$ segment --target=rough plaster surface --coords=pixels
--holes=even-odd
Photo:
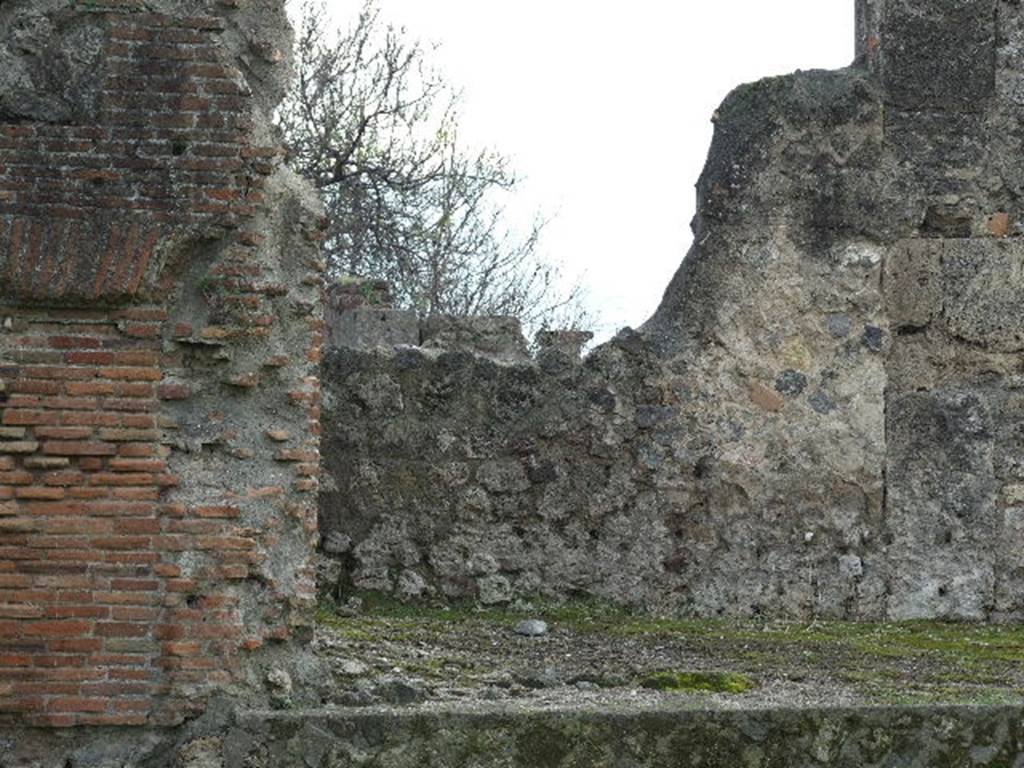
[[[715,113],[715,137],[699,185],[694,244],[652,318],[639,331],[626,331],[582,360],[550,350],[533,359],[468,342],[400,346],[380,331],[336,343],[324,366],[328,392],[326,466],[330,484],[321,497],[321,534],[340,574],[340,593],[378,589],[404,598],[445,596],[498,604],[519,598],[596,596],[652,609],[718,615],[864,618],[1019,618],[1024,616],[1020,558],[1022,544],[1021,363],[1024,335],[1019,308],[1024,288],[1020,155],[1024,13],[1017,3],[996,1],[891,0],[858,3],[858,61],[846,70],[802,72],[739,87]]]

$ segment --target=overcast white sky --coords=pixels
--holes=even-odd
[[[555,214],[544,239],[544,251],[571,276],[583,274],[590,299],[602,322],[601,337],[625,325],[638,326],[651,314],[691,242],[689,223],[694,211],[694,186],[703,164],[711,136],[710,116],[726,94],[740,83],[800,69],[844,67],[854,59],[854,0],[633,0],[627,3],[608,0],[379,0],[386,19],[407,28],[413,36],[441,44],[436,59],[452,83],[464,89],[463,137],[475,145],[492,145],[510,157],[525,179],[517,204]],[[334,0],[333,9],[340,21],[357,12],[361,0]]]

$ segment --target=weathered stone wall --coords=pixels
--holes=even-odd
[[[715,138],[699,185],[694,244],[655,314],[638,332],[627,331],[580,363],[543,355],[535,361],[395,346],[401,339],[366,334],[355,344],[378,349],[338,349],[329,355],[328,471],[335,488],[322,497],[321,532],[341,564],[343,587],[494,599],[591,594],[655,608],[719,614],[791,616],[1000,618],[1023,617],[1024,456],[1021,452],[1024,261],[1021,162],[1024,10],[1003,0],[866,0],[858,4],[858,61],[847,70],[803,72],[739,87],[715,114]]]
[[[478,704],[474,710],[446,708],[413,712],[376,709],[323,711],[222,713],[195,722],[176,733],[63,733],[58,748],[33,749],[15,736],[13,749],[0,742],[0,758],[18,766],[52,766],[55,753],[82,768],[146,767],[151,768],[291,768],[298,765],[337,768],[377,765],[389,768],[563,768],[674,768],[693,765],[702,768],[772,768],[783,765],[795,768],[886,768],[893,766],[996,768],[1019,765],[1024,735],[1021,731],[1021,706],[947,707],[704,709],[687,706],[527,709]]]
[[[301,637],[314,587],[309,557],[315,525],[319,428],[317,367],[321,340],[320,215],[316,199],[285,169],[268,119],[288,73],[290,38],[281,2],[11,0],[0,7],[0,595],[0,718],[36,725],[173,724],[202,709],[209,694],[223,690],[260,700],[267,665],[300,666],[303,657],[281,658]]]
[[[393,346],[393,329],[408,323],[402,312],[363,309],[347,326],[357,346],[330,350],[325,358],[325,485],[320,514],[323,548],[340,569],[340,596],[368,589],[408,598],[470,599],[493,605],[538,596],[553,599],[593,596],[649,609],[693,611],[702,614],[880,616],[885,605],[857,597],[864,564],[850,549],[849,536],[860,542],[842,508],[816,520],[810,503],[762,515],[750,514],[745,490],[722,479],[709,433],[718,431],[736,442],[748,435],[740,417],[760,417],[785,401],[773,384],[744,395],[727,420],[704,422],[706,402],[687,380],[671,373],[641,334],[627,331],[581,360],[575,349],[552,345],[528,356],[524,341],[486,348],[427,337],[421,346]],[[779,378],[782,389],[801,389],[798,374]],[[858,499],[837,495],[836,504],[856,505]],[[758,454],[735,453],[735,461],[749,461]],[[462,337],[477,338],[472,322]],[[807,406],[814,418],[829,416]],[[761,570],[760,556],[773,559]]]
[[[653,467],[640,465],[629,438],[656,430],[658,414],[636,401],[642,378],[628,344],[606,346],[583,366],[577,353],[545,348],[535,360],[526,354],[522,337],[508,333],[500,345],[485,333],[497,323],[474,321],[446,338],[429,337],[422,346],[341,348],[329,354],[324,366],[328,387],[325,467],[329,485],[322,494],[321,525],[326,549],[346,562],[345,588],[394,592],[404,597],[448,596],[497,603],[536,593],[557,596],[596,588],[618,599],[653,598],[669,584],[660,576],[670,538],[651,506]],[[408,321],[405,313],[367,308],[354,332],[357,339],[385,339]],[[486,353],[474,344],[488,342]],[[475,342],[455,341],[475,336]]]
[[[839,555],[858,557],[856,606],[875,604],[891,617],[953,617],[1020,616],[1013,555],[1020,543],[1014,504],[1019,353],[1014,306],[1021,296],[1019,129],[1021,112],[1015,84],[1020,75],[1021,8],[1009,2],[891,1],[861,4],[863,66],[837,73],[804,73],[740,88],[719,109],[715,141],[701,182],[695,246],[644,332],[672,367],[709,395],[709,413],[721,416],[747,397],[763,411],[741,418],[746,436],[734,442],[711,436],[719,482],[744,488],[747,509],[786,523],[803,516],[803,529],[815,534],[820,521],[834,521]],[[817,590],[813,564],[800,555],[786,565],[808,591]],[[784,551],[799,552],[798,539],[790,537]],[[722,460],[740,452],[748,462]],[[761,552],[765,565],[778,556]]]

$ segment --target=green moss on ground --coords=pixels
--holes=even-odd
[[[608,667],[599,652],[588,651],[606,675],[642,683],[625,648],[634,648],[653,657],[668,648],[712,669],[726,669],[766,684],[772,680],[831,682],[857,691],[865,700],[882,704],[947,702],[952,703],[1019,701],[1024,693],[1024,626],[915,621],[892,623],[831,622],[766,622],[660,617],[639,614],[595,600],[554,603],[537,602],[506,608],[481,608],[471,603],[443,604],[404,603],[382,595],[361,594],[362,610],[355,616],[343,616],[330,602],[319,605],[318,623],[366,650],[383,642],[432,650],[445,664],[419,657],[407,661],[426,677],[447,680],[458,667],[471,678],[504,668],[505,663],[492,638],[508,636],[515,624],[527,617],[543,619],[550,625],[553,637],[590,649],[605,647],[618,660]],[[457,653],[452,650],[452,635],[460,637]],[[680,690],[701,681],[678,681]],[[542,647],[525,645],[522,652]]]
[[[701,692],[715,692],[737,694],[751,690],[757,686],[747,675],[736,673],[679,671],[659,671],[642,678],[640,682],[641,687],[666,692],[684,693]]]
[[[807,647],[824,645],[879,657],[904,657],[933,653],[966,659],[1024,663],[1024,625],[983,625],[935,621],[916,621],[884,623],[830,621],[807,623],[786,622],[760,623],[741,621],[664,618],[634,614],[625,609],[595,600],[564,603],[533,602],[530,606],[502,608],[481,608],[470,602],[441,605],[406,603],[376,593],[360,593],[363,609],[359,615],[351,618],[340,616],[332,602],[321,602],[316,619],[323,625],[341,628],[379,620],[401,623],[408,621],[420,625],[433,622],[455,623],[480,622],[510,626],[526,617],[541,618],[556,626],[576,632],[601,633],[624,637],[656,635],[703,640]]]

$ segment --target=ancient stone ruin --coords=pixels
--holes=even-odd
[[[653,698],[648,711],[599,697],[584,712],[517,709],[332,710],[324,663],[312,647],[315,556],[323,595],[338,602],[381,594],[410,603],[503,606],[519,601],[592,599],[666,615],[779,619],[1024,619],[1024,249],[1023,245],[1024,9],[1011,0],[857,0],[858,61],[841,72],[808,71],[738,87],[715,114],[715,139],[699,185],[694,245],[651,320],[580,357],[587,333],[546,332],[532,348],[509,319],[420,319],[390,306],[385,285],[353,282],[331,287],[324,325],[320,209],[313,193],[285,168],[271,119],[289,77],[290,35],[282,0],[0,0],[0,767],[540,766],[579,765],[736,765],[898,765],[900,755],[928,753],[927,765],[1007,765],[1020,744],[1020,710],[906,710],[895,725],[887,712],[830,709],[689,712]]]
[[[520,598],[594,596],[653,609],[707,616],[1008,619],[1024,617],[1024,368],[1024,339],[1019,147],[1024,115],[1024,14],[1014,2],[890,0],[858,6],[858,61],[847,70],[803,72],[739,87],[715,113],[715,138],[698,190],[695,242],[654,316],[638,331],[624,331],[581,361],[573,354],[545,348],[530,360],[521,341],[499,351],[417,335],[402,313],[345,314],[330,323],[349,338],[327,357],[326,471],[320,526],[328,548],[340,558],[340,591],[381,590],[403,597],[468,598],[491,604]]]
[[[274,2],[12,2],[0,6],[0,117],[0,649],[0,713],[29,725],[173,725],[202,711],[208,694],[221,690],[246,691],[270,659],[286,658],[309,632],[308,606],[315,592],[310,557],[316,514],[321,284],[318,206],[304,187],[284,169],[267,117],[284,87],[289,43],[282,9]]]

